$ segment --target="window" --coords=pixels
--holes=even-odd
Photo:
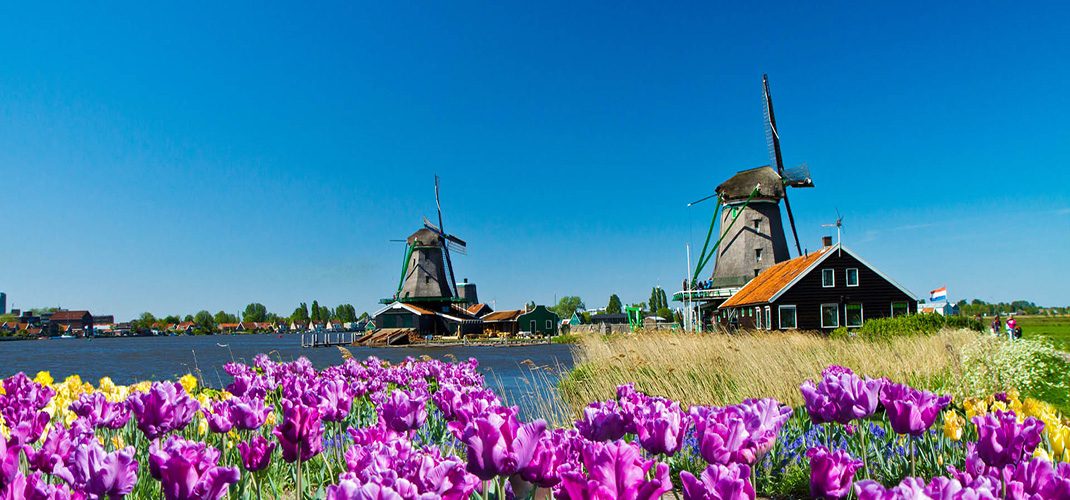
[[[761,309],[759,308],[754,308],[755,317],[756,317],[755,325],[756,329],[762,329],[762,324],[763,324],[762,320]]]
[[[752,222],[753,229],[757,232],[760,232],[761,220],[762,219],[754,219]]]
[[[790,306],[779,306],[779,329],[793,329],[797,328],[796,317],[796,307],[792,305]]]
[[[848,268],[846,271],[846,286],[853,287],[858,285],[858,268]]]
[[[822,287],[834,287],[834,269],[822,269]]]
[[[908,304],[905,302],[892,302],[891,305],[891,317],[895,317],[904,316],[909,314],[908,309]]]
[[[771,310],[770,306],[766,306],[765,309],[765,329],[767,330],[771,330]]]
[[[546,327],[547,329],[551,329],[552,327],[552,322],[551,320],[547,320],[546,323]]]
[[[839,308],[837,304],[823,304],[821,307],[821,328],[835,328],[839,326]]]
[[[754,276],[757,277],[760,273],[761,270],[759,269],[754,269]]]
[[[845,324],[849,327],[860,327],[863,322],[863,318],[862,303],[849,303],[846,305]]]
[[[761,262],[762,256],[762,250],[761,248],[757,248],[756,250],[755,248],[755,256],[756,262]]]

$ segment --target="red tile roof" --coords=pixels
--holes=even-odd
[[[89,312],[85,310],[79,310],[77,311],[57,311],[51,316],[50,321],[81,321],[85,315],[89,314]]]
[[[833,247],[828,247],[800,257],[776,264],[763,272],[746,284],[743,288],[718,307],[723,308],[765,303],[789,284]]]

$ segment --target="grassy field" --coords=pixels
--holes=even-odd
[[[650,332],[619,336],[584,335],[574,347],[575,367],[556,383],[563,413],[575,415],[590,402],[614,398],[616,385],[633,381],[637,390],[689,404],[716,405],[732,404],[751,397],[773,397],[794,407],[802,403],[798,387],[804,380],[820,378],[821,370],[835,363],[869,376],[883,376],[915,387],[955,395],[957,400],[970,396],[982,396],[1012,388],[1057,405],[1061,409],[1069,409],[1070,365],[1061,353],[1037,341],[1010,342],[967,330],[944,330],[937,334],[895,337],[879,341],[831,337],[794,332],[721,335]]]
[[[1050,342],[1056,347],[1065,351],[1070,351],[1070,317],[1066,316],[1058,316],[1054,317],[1042,316],[1017,316],[1015,317],[1021,326],[1024,338],[1036,338],[1045,340]]]

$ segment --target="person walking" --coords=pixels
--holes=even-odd
[[[1014,339],[1015,334],[1015,330],[1017,323],[1015,319],[1013,314],[1011,314],[1008,319],[1006,324],[1008,337],[1010,339]]]
[[[996,336],[1000,334],[1003,327],[1003,323],[1000,314],[997,312],[995,315],[992,325],[992,334]]]

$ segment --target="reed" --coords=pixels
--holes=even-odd
[[[557,381],[558,396],[575,417],[590,402],[614,398],[617,385],[632,381],[641,392],[670,398],[683,404],[720,405],[737,403],[746,398],[773,397],[792,406],[803,404],[798,385],[806,380],[819,378],[823,369],[836,363],[864,375],[887,378],[919,388],[942,390],[955,386],[962,376],[961,354],[963,347],[978,339],[978,333],[963,330],[945,330],[935,335],[900,337],[875,342],[849,338],[833,339],[823,335],[794,332],[776,333],[747,333],[734,335],[672,333],[661,331],[642,331],[635,335],[613,336],[585,335],[574,347],[575,368]]]

